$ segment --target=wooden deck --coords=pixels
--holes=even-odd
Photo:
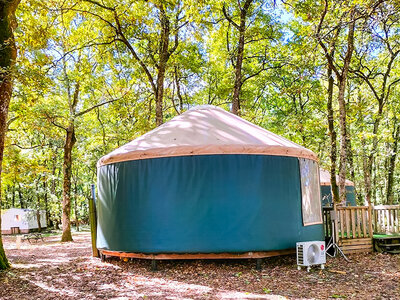
[[[355,239],[341,239],[338,244],[339,246],[345,254],[355,253],[366,252],[373,252],[373,240],[370,238],[359,238]]]
[[[325,236],[330,237],[333,231],[331,226],[335,226],[336,236],[336,241],[345,254],[351,253],[370,252],[374,251],[374,234],[383,234],[400,235],[400,205],[394,206],[379,206],[375,207],[361,206],[336,207],[336,213],[332,207],[322,209],[324,212],[324,222]],[[332,222],[332,216],[334,216],[333,220]]]
[[[380,234],[376,234],[373,239],[374,243],[374,247],[375,251],[379,252],[383,252],[395,254],[399,254],[400,252],[400,234],[390,234],[384,235]]]

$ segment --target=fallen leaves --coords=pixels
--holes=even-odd
[[[353,263],[348,263],[341,258],[328,259],[325,271],[314,266],[308,274],[304,269],[297,271],[295,257],[293,255],[264,259],[261,272],[255,270],[255,260],[214,260],[162,261],[158,262],[158,271],[152,273],[149,260],[129,260],[111,259],[104,263],[97,259],[91,257],[90,238],[88,232],[74,236],[75,243],[62,244],[57,242],[58,237],[38,243],[28,248],[15,249],[9,236],[4,238],[7,255],[14,267],[10,272],[0,272],[0,299],[73,299],[122,298],[135,299],[139,298],[164,299],[168,297],[179,299],[187,298],[196,299],[234,298],[285,299],[313,298],[318,299],[400,299],[400,255],[370,254],[351,255]]]

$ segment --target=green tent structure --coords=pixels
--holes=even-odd
[[[241,253],[247,253],[247,257],[265,257],[283,250],[295,248],[296,241],[324,240],[320,195],[319,170],[316,154],[305,148],[249,122],[218,107],[206,105],[193,108],[103,157],[98,161],[97,240],[97,247],[103,255],[110,255],[147,258],[157,255],[163,259],[178,258],[174,254],[198,254],[198,256],[184,256],[180,258],[215,258],[219,254],[226,254],[223,258],[239,258]]]
[[[321,192],[321,196],[322,206],[325,207],[331,207],[332,205],[332,194],[331,185],[330,174],[327,170],[320,169],[320,176]],[[345,182],[346,194],[346,206],[356,206],[356,201],[354,184],[351,180],[346,180]],[[336,176],[337,184],[339,181],[339,176]]]

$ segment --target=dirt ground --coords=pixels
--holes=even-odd
[[[326,269],[313,268],[310,273],[297,270],[295,255],[264,259],[261,271],[255,270],[255,260],[221,260],[163,261],[158,263],[158,271],[152,273],[149,260],[134,260],[126,262],[115,259],[102,263],[99,259],[91,257],[90,233],[79,233],[74,235],[74,243],[59,243],[60,236],[46,237],[44,242],[31,243],[23,242],[20,249],[16,249],[16,237],[3,237],[7,255],[12,265],[12,269],[6,272],[0,272],[0,299],[334,299],[338,298],[357,299],[400,299],[400,255],[374,254],[351,255],[349,264],[341,258],[328,258]]]

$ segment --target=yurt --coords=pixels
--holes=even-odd
[[[321,210],[319,171],[316,154],[309,150],[247,121],[220,108],[206,105],[193,108],[103,157],[98,161],[97,240],[97,247],[103,255],[110,255],[146,258],[146,255],[162,255],[163,259],[179,254],[197,255],[198,258],[216,257],[220,254],[225,254],[224,258],[244,253],[250,257],[258,253],[260,258],[283,250],[295,248],[296,241],[324,240]]]
[[[8,209],[1,210],[1,234],[13,234],[28,233],[33,231],[37,231],[40,223],[41,228],[46,228],[46,211],[42,210],[39,211],[39,223],[38,220],[38,210],[15,208]]]
[[[320,176],[321,192],[321,196],[322,206],[324,207],[328,207],[332,206],[332,196],[331,185],[330,174],[327,170],[320,169]],[[345,181],[346,195],[346,206],[356,206],[356,202],[354,184],[352,181],[348,180]],[[339,176],[336,176],[337,185],[339,182]]]

